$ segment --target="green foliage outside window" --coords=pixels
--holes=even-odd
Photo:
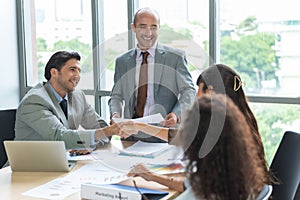
[[[251,92],[259,93],[262,86],[262,81],[277,80],[276,73],[279,67],[276,64],[276,59],[274,47],[276,38],[275,34],[259,32],[257,31],[258,26],[256,23],[256,18],[251,16],[250,16],[239,24],[235,29],[231,31],[227,31],[222,34],[221,41],[221,63],[224,63],[234,68],[241,76],[244,80],[244,75],[246,80],[243,81],[247,84],[246,91]]]
[[[63,41],[61,40],[56,42],[53,46],[53,48],[49,48],[47,44],[45,39],[41,38],[37,38],[37,50],[38,70],[38,78],[39,80],[43,80],[44,72],[44,68],[46,64],[47,61],[43,60],[43,58],[42,54],[46,52],[54,52],[63,50],[70,51],[76,51],[80,54],[82,59],[81,62],[82,73],[90,72],[93,70],[92,63],[92,59],[91,48],[89,44],[86,44],[82,42],[77,39],[72,39],[67,41]]]
[[[171,41],[182,40],[192,40],[193,38],[193,36],[190,30],[188,29],[181,29],[176,31],[171,27],[166,24],[162,24],[159,30],[159,42],[166,44],[169,44],[173,42]]]
[[[267,80],[277,80],[276,73],[280,66],[276,65],[276,60],[274,46],[276,38],[275,34],[257,32],[257,26],[255,17],[250,17],[243,21],[231,32],[227,31],[221,34],[221,53],[220,58],[221,62],[234,68],[241,76],[244,83],[246,83],[244,89],[249,93],[261,93],[261,82]],[[297,105],[284,105],[262,104],[253,104],[252,107],[254,113],[257,119],[259,128],[265,148],[266,156],[269,163],[271,162],[284,132],[290,128],[288,127],[300,128],[294,124],[299,117],[299,109]],[[278,85],[274,90],[279,89]]]
[[[258,123],[259,129],[264,145],[267,159],[270,164],[276,151],[278,147],[280,141],[285,131],[295,131],[295,129],[299,129],[295,123],[298,118],[299,120],[299,109],[298,105],[285,105],[263,104],[250,104],[253,111],[256,117]],[[290,128],[293,127],[293,129]]]
[[[59,41],[55,43],[53,48],[52,49],[53,52],[61,50],[72,51],[76,51],[80,54],[82,59],[81,62],[81,69],[83,73],[92,71],[93,70],[92,63],[92,59],[91,50],[92,50],[89,44],[86,44],[82,42],[77,39],[72,39],[68,41]]]

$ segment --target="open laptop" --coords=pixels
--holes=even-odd
[[[75,162],[68,162],[67,155],[64,142],[62,141],[4,141],[4,145],[7,155],[9,163],[11,167],[11,170],[15,172],[19,171],[36,172],[66,172],[70,171],[72,167],[77,163]]]

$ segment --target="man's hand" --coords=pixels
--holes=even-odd
[[[138,130],[137,130],[133,128],[134,122],[132,121],[128,121],[124,122],[115,123],[110,127],[112,128],[114,133],[117,135],[118,135],[122,138],[126,138],[134,134],[137,134]]]
[[[69,152],[70,156],[72,156],[85,155],[90,153],[94,150],[92,149],[86,149],[84,150],[70,150]]]
[[[110,121],[110,125],[113,125],[115,122],[114,123],[113,118],[120,118],[120,114],[116,112],[112,114],[112,117]]]
[[[177,124],[178,120],[178,118],[176,114],[172,112],[170,113],[166,116],[164,121],[162,123],[163,126],[172,127],[170,126],[175,126]]]

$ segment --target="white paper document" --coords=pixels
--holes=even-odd
[[[139,156],[144,157],[153,158],[161,154],[171,148],[172,146],[167,143],[152,143],[139,141],[127,148],[122,150],[120,150],[120,155],[135,156]]]
[[[101,160],[101,161],[105,166],[109,166],[112,170],[122,172],[126,174],[131,170],[133,166],[139,164],[139,163],[143,163],[148,167],[152,169],[156,166],[163,165],[170,165],[170,164],[179,162],[182,158],[183,157],[183,153],[182,149],[173,145],[168,145],[171,146],[167,150],[162,152],[158,155],[153,158],[149,157],[141,156],[120,155],[119,152],[122,150],[120,149],[114,153],[110,153],[104,154]],[[165,173],[166,172],[161,171],[161,173]]]
[[[80,191],[81,184],[85,183],[102,184],[110,184],[117,183],[124,180],[128,178],[126,173],[115,171],[107,165],[103,164],[100,160],[99,162],[90,163],[85,165],[79,169],[73,172],[70,172],[67,176],[58,178],[40,186],[34,188],[30,190],[23,193],[23,195],[40,198],[49,199],[63,199],[72,194],[76,192]]]
[[[49,199],[54,200],[58,200],[64,199],[70,195],[76,192],[80,191],[80,185],[75,185],[74,183],[67,181],[62,178],[57,178],[47,183],[22,193],[23,195],[28,196],[39,198]]]
[[[160,113],[156,113],[158,114],[155,114],[147,116],[140,118],[131,119],[117,118],[112,118],[113,121],[117,123],[126,121],[130,121],[146,123],[151,124],[157,124],[161,123],[164,119]]]

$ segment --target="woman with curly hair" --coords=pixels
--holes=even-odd
[[[264,178],[266,175],[263,164],[258,157],[258,151],[256,142],[252,136],[251,130],[244,116],[233,102],[228,98],[223,95],[211,94],[213,95],[204,95],[198,99],[196,101],[190,110],[186,113],[187,117],[183,120],[183,126],[179,133],[183,146],[188,145],[185,154],[188,161],[187,170],[188,174],[187,179],[191,187],[186,190],[179,199],[185,199],[185,195],[194,194],[195,199],[220,199],[224,200],[239,199],[256,199],[265,184]],[[190,143],[191,134],[195,134],[193,141]],[[193,191],[192,194],[189,190]]]
[[[220,94],[204,94],[196,100],[190,109],[186,111],[181,127],[177,136],[180,142],[179,144],[185,151],[185,156],[188,161],[187,167],[187,177],[185,182],[186,190],[176,199],[210,199],[214,200],[249,199],[256,199],[265,184],[264,178],[266,175],[263,164],[259,158],[256,142],[252,136],[251,130],[244,116],[236,105],[231,100],[224,95]],[[140,165],[138,171],[132,170],[129,175],[146,177],[146,180],[155,180],[151,178],[158,176],[162,176],[155,174],[145,168],[146,171],[141,171],[142,165]],[[171,177],[167,177],[170,184],[178,185],[181,182]]]

